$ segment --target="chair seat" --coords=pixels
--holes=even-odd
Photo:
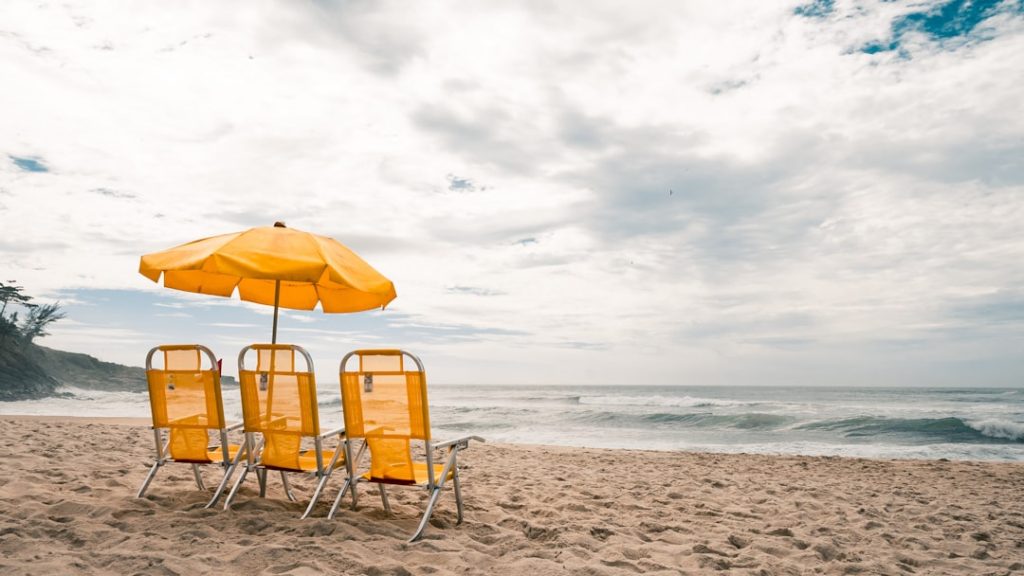
[[[185,463],[200,464],[219,463],[223,462],[223,453],[219,446],[214,448],[208,448],[206,452],[206,459],[202,460],[183,459],[181,458],[176,459],[170,458],[168,460],[176,462]],[[242,449],[242,445],[228,444],[229,460],[233,461],[237,453]]]
[[[306,472],[313,472],[317,471],[316,451],[311,449],[305,451],[299,455],[299,466],[301,471]],[[324,466],[328,466],[335,453],[335,450],[322,450],[322,459]],[[342,451],[333,467],[338,468],[345,465],[345,456]]]
[[[223,462],[223,453],[220,447],[212,449],[208,449],[207,455],[211,462]],[[238,452],[242,449],[242,445],[232,444],[228,444],[228,450],[229,460],[233,461]]]
[[[363,474],[362,478],[367,481],[390,484],[411,485],[415,484],[418,485],[428,483],[428,468],[426,462],[413,462],[413,469],[415,480],[411,482],[407,480],[382,478],[373,478],[370,471]],[[444,468],[444,464],[435,464],[434,469],[435,481],[439,482]],[[451,468],[445,480],[451,480],[454,476],[454,468]]]

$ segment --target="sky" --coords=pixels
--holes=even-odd
[[[1019,386],[1024,380],[1024,2],[1017,0],[510,2],[215,2],[10,0],[0,4],[0,272],[42,302],[61,301],[68,315],[41,344],[140,366],[149,347],[168,342],[205,342],[231,367],[241,346],[270,339],[271,311],[268,307],[169,290],[137,274],[139,256],[196,239],[279,222],[340,240],[394,282],[399,296],[386,310],[347,315],[285,311],[279,338],[310,349],[320,378],[334,379],[341,355],[357,347],[401,347],[420,354],[433,381],[462,384],[567,384]]]

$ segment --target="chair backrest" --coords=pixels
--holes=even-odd
[[[430,441],[430,427],[426,377],[422,362],[412,354],[399,350],[359,350],[345,355],[339,370],[346,431],[348,439],[365,438],[371,452],[371,477],[376,480],[401,484],[416,483],[411,450],[411,440]]]
[[[245,433],[261,433],[265,441],[260,460],[264,465],[281,469],[300,470],[299,458],[302,451],[301,443],[303,436],[315,436],[320,433],[315,378],[312,360],[307,352],[299,346],[286,344],[253,344],[240,351],[238,363]],[[245,367],[245,356],[250,351],[255,352],[256,360],[254,367]],[[296,355],[302,356],[305,362],[305,370],[300,370],[296,363]]]
[[[208,348],[195,344],[157,346],[149,351],[146,360],[146,370],[153,424],[153,428],[166,428],[170,430],[169,449],[171,458],[183,461],[208,462],[209,430],[223,430],[225,426],[220,380],[216,357]],[[162,368],[156,367],[153,360],[158,357],[162,359]],[[203,355],[209,360],[209,368],[203,369]]]

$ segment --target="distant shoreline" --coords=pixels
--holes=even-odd
[[[939,390],[843,388],[808,390],[749,388],[576,387],[572,386],[470,388],[436,385],[431,388],[431,418],[438,438],[473,433],[496,443],[515,445],[552,445],[679,452],[829,455],[868,459],[996,461],[1024,462],[1024,389]],[[111,422],[147,427],[151,411],[148,393],[68,388],[63,396],[47,399],[0,403],[0,415],[50,416],[59,422],[63,414],[83,418],[112,418]],[[327,429],[344,425],[339,388],[327,384],[318,390],[321,424]],[[235,423],[243,418],[238,390],[225,386],[222,398],[226,417]]]
[[[785,460],[798,459],[813,461],[827,461],[836,460],[919,464],[951,462],[948,458],[922,458],[878,456],[812,454],[733,452],[684,448],[598,447],[538,443],[534,442],[518,442],[501,441],[486,443],[490,446],[517,449],[541,450],[547,453],[570,455],[581,452],[596,453],[631,453],[661,455],[672,453],[696,457],[753,457]],[[84,416],[41,415],[20,415],[0,414],[0,422],[5,421],[28,423],[66,424],[71,426],[90,425],[111,425],[133,427],[151,427],[151,418]],[[959,463],[985,465],[1021,465],[1016,461],[975,459],[966,458],[951,460]]]

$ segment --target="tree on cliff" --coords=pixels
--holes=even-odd
[[[0,282],[0,310],[0,319],[6,319],[5,315],[9,304],[20,304],[26,306],[31,306],[30,302],[32,297],[23,294],[23,288],[14,284],[15,280],[11,280],[9,285],[2,282]]]
[[[54,395],[63,386],[101,390],[120,390],[141,391],[147,389],[144,369],[103,362],[85,354],[54,350],[37,345],[33,340],[45,336],[50,325],[64,317],[59,303],[37,304],[14,281],[0,282],[0,402],[43,398]]]
[[[13,280],[6,283],[0,281],[0,344],[5,344],[11,340],[21,343],[31,343],[37,337],[48,336],[47,327],[54,322],[64,318],[65,314],[61,311],[59,302],[41,305],[32,303],[32,297],[24,293],[24,288],[16,285]],[[19,321],[18,310],[13,310],[8,313],[8,309],[11,305],[22,308],[26,311],[26,316]]]

